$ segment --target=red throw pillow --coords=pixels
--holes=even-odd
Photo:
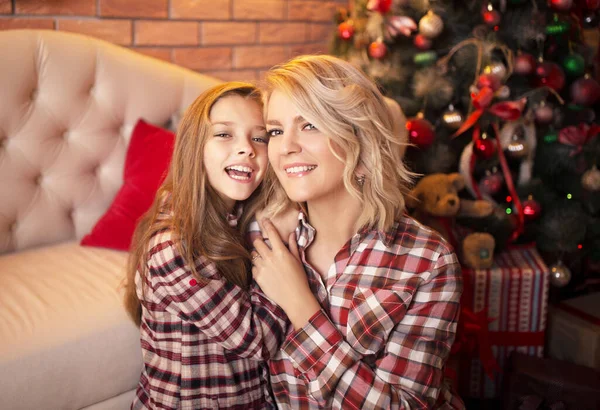
[[[151,206],[157,190],[167,173],[172,155],[175,137],[173,133],[148,123],[140,119],[134,127],[125,160],[124,171],[124,182],[108,210],[99,220],[89,234],[83,237],[80,245],[102,247],[120,250],[129,250],[133,234],[137,221]]]

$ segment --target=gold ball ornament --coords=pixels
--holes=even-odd
[[[435,38],[440,35],[444,28],[444,23],[440,16],[436,15],[431,9],[427,14],[420,19],[419,24],[419,33],[428,38],[431,39]]]
[[[595,164],[594,166],[583,174],[582,179],[582,185],[586,190],[594,192],[596,191],[600,191],[600,171]]]
[[[523,127],[517,127],[515,130],[507,147],[508,154],[511,158],[518,159],[526,157],[529,153],[529,146],[525,138],[525,132]]]
[[[464,122],[464,117],[462,113],[454,108],[451,104],[448,109],[443,113],[442,120],[446,127],[452,130],[456,130],[460,128],[460,127]]]
[[[550,279],[551,284],[557,288],[561,288],[567,285],[570,281],[572,276],[571,272],[568,267],[563,264],[562,261],[558,261],[557,263],[551,266]]]

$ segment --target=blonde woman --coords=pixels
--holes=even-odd
[[[244,235],[260,201],[261,182],[267,169],[267,141],[260,94],[254,86],[244,83],[226,83],[206,91],[188,109],[179,128],[169,174],[157,194],[154,204],[138,225],[130,258],[127,287],[126,305],[132,317],[140,326],[144,365],[132,409],[272,409],[266,361],[280,345],[286,324],[284,313],[268,301],[251,282],[249,253]]]
[[[401,160],[402,145],[400,138],[392,133],[392,120],[383,98],[374,84],[361,72],[348,63],[330,56],[304,56],[274,68],[266,75],[266,128],[270,137],[268,150],[270,163],[275,176],[268,187],[271,213],[275,215],[292,201],[302,207],[296,232],[289,237],[289,252],[268,220],[262,221],[272,247],[259,240],[254,241],[253,276],[267,295],[284,309],[292,324],[281,349],[270,361],[271,382],[277,404],[281,409],[395,409],[464,408],[463,402],[442,382],[443,369],[455,336],[462,286],[459,263],[450,246],[437,233],[404,215],[404,196],[411,176]]]

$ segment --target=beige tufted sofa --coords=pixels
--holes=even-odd
[[[0,409],[125,409],[129,407],[141,367],[138,331],[125,315],[118,289],[127,253],[79,246],[77,241],[89,231],[108,207],[121,185],[125,153],[132,128],[139,118],[161,125],[176,121],[187,106],[203,90],[220,81],[90,38],[61,32],[16,30],[0,32],[0,254]]]
[[[176,124],[182,113],[199,93],[220,81],[130,51],[108,43],[79,35],[50,31],[15,30],[0,32],[0,410],[128,409],[141,368],[139,333],[122,309],[120,289],[127,253],[80,246],[77,241],[89,231],[108,207],[121,185],[125,153],[132,128],[140,117],[157,125]],[[389,100],[399,134],[403,128],[404,117],[397,104]]]

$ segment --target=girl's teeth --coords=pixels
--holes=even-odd
[[[234,175],[230,175],[231,178],[238,180],[247,180],[251,179],[249,177]]]
[[[298,167],[294,167],[286,169],[287,174],[292,173],[306,172],[314,169],[316,167],[314,166],[296,166]]]
[[[246,172],[248,173],[252,172],[252,169],[248,167],[242,166],[230,166],[232,167],[227,167],[227,169],[234,170],[242,172]]]

